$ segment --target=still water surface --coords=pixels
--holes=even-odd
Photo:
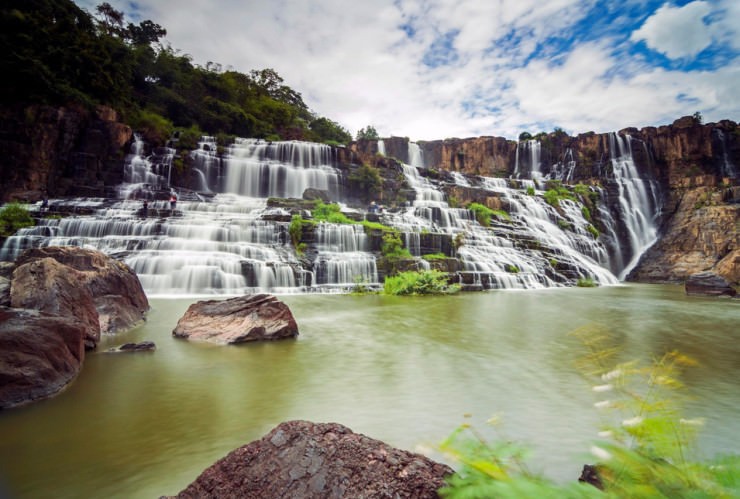
[[[582,463],[593,461],[587,452],[606,416],[593,408],[597,396],[572,365],[583,350],[569,332],[581,326],[607,326],[619,339],[622,360],[650,359],[674,348],[694,357],[702,365],[686,373],[687,392],[692,398],[686,415],[708,418],[699,442],[702,457],[740,449],[740,300],[686,298],[681,287],[644,285],[610,287],[472,293],[449,297],[408,297],[325,295],[284,296],[299,323],[300,337],[294,341],[222,347],[173,339],[170,332],[193,299],[154,299],[145,325],[101,343],[100,351],[123,342],[153,340],[159,348],[154,353],[88,354],[82,373],[69,389],[53,399],[0,414],[0,491],[19,498],[148,498],[177,493],[213,462],[235,448],[260,437],[284,420],[298,419],[345,424],[353,430],[408,450],[435,446],[463,421],[470,421],[491,436],[517,440],[532,448],[532,467],[561,482],[578,476]],[[494,414],[500,414],[505,424],[494,430],[483,423]]]

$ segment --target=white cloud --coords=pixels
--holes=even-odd
[[[552,35],[567,38],[593,5],[604,0],[500,0],[492,3],[475,0],[368,0],[353,4],[351,10],[342,0],[252,0],[247,3],[236,0],[197,1],[193,0],[139,0],[140,17],[151,19],[165,27],[172,46],[192,55],[195,63],[217,62],[242,72],[269,67],[275,69],[293,89],[300,91],[311,110],[338,122],[353,132],[372,123],[382,136],[395,135],[427,140],[457,136],[500,135],[513,138],[526,129],[532,132],[560,126],[570,132],[602,131],[670,122],[679,116],[699,110],[707,120],[740,118],[740,99],[732,86],[738,75],[737,57],[724,69],[699,73],[659,70],[621,51],[619,59],[615,55],[615,38],[577,44],[565,52],[532,58],[536,49]],[[738,0],[717,0],[708,11],[707,2],[697,1],[682,8],[662,6],[632,37],[653,43],[674,55],[691,53],[706,43],[706,33],[740,50],[737,26],[727,18],[738,20]],[[441,58],[447,62],[432,68],[422,63],[432,44],[448,33],[456,57]],[[655,34],[667,26],[693,42]],[[117,9],[127,9],[127,0],[109,0]],[[97,0],[76,0],[92,11]],[[694,23],[686,21],[686,12],[693,13]],[[689,23],[686,29],[679,30],[680,21]],[[702,34],[686,36],[690,28]],[[620,16],[620,26],[629,24]]]
[[[681,7],[673,7],[669,4],[665,4],[646,20],[640,29],[632,33],[631,39],[636,42],[644,40],[648,47],[664,54],[671,59],[695,56],[712,43],[711,27],[705,23],[704,18],[710,14],[711,8],[707,2],[699,0],[692,2]]]

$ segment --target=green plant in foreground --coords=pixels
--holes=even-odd
[[[384,258],[391,260],[409,259],[413,258],[408,249],[404,247],[400,237],[400,234],[396,232],[388,232],[383,235],[383,241],[381,247],[381,252]]]
[[[586,353],[576,363],[578,370],[592,382],[592,390],[601,399],[593,405],[617,422],[604,425],[599,435],[604,440],[594,443],[590,451],[599,461],[596,467],[598,481],[594,485],[575,482],[559,485],[527,469],[524,450],[509,442],[488,442],[471,425],[461,425],[439,448],[459,463],[458,471],[447,479],[447,485],[438,492],[445,498],[514,498],[545,497],[570,498],[725,498],[740,497],[740,455],[722,456],[707,462],[691,460],[695,433],[702,420],[682,418],[680,410],[680,373],[685,368],[696,364],[693,360],[677,352],[668,352],[645,368],[636,362],[616,363],[616,342],[608,331],[599,327],[587,326],[570,333],[582,342]]]
[[[416,295],[439,294],[452,294],[460,291],[460,286],[456,284],[449,284],[447,274],[438,270],[425,270],[423,271],[412,271],[402,272],[394,276],[385,278],[384,289],[384,293],[391,295]]]
[[[34,226],[35,222],[26,208],[18,202],[13,202],[5,205],[0,211],[0,236],[10,236],[22,228]]]
[[[491,217],[495,214],[494,210],[493,210],[482,204],[473,202],[466,207],[471,211],[472,211],[478,223],[483,226],[488,227],[490,224]]]

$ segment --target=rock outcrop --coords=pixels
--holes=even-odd
[[[299,498],[438,498],[436,490],[444,485],[444,478],[454,471],[447,466],[433,461],[423,456],[394,448],[384,443],[356,433],[337,423],[313,423],[305,421],[289,421],[281,424],[263,438],[235,450],[204,471],[195,481],[177,495],[178,499],[235,497],[262,498],[290,497]]]
[[[33,310],[0,307],[0,409],[19,406],[55,395],[69,384],[77,375],[81,368],[85,353],[84,346],[87,331],[84,324],[77,321],[74,316],[62,317],[48,314]]]
[[[0,306],[0,408],[12,407],[54,395],[70,383],[78,374],[84,361],[85,350],[95,348],[102,332],[109,333],[126,329],[143,319],[149,305],[138,278],[126,265],[97,251],[71,247],[50,247],[30,250],[23,253],[15,264],[7,296],[3,298],[3,303],[11,306]]]
[[[7,109],[0,121],[0,201],[16,200],[29,201],[39,201],[46,193],[53,197],[72,195],[103,196],[106,188],[121,182],[123,173],[122,162],[126,147],[132,137],[131,127],[119,122],[114,110],[101,106],[93,113],[80,108],[57,108],[46,106],[29,106],[14,113]]]
[[[257,294],[222,300],[200,301],[190,306],[173,331],[173,336],[192,340],[209,342],[223,345],[256,341],[295,338],[298,334],[298,326],[288,306],[270,294]]]
[[[663,235],[643,256],[638,266],[628,278],[633,281],[663,283],[679,283],[684,281],[692,274],[710,269],[720,274],[731,282],[737,283],[740,278],[740,263],[738,255],[740,251],[740,204],[731,204],[723,202],[726,192],[733,189],[715,187],[697,187],[689,189],[675,190],[671,192],[671,201],[666,205],[667,217],[662,229]]]
[[[47,247],[27,250],[17,259],[11,291],[12,307],[37,308],[33,301],[39,299],[40,294],[66,289],[71,293],[84,294],[89,292],[95,312],[98,329],[97,335],[117,332],[128,329],[143,319],[149,306],[147,297],[136,274],[126,265],[98,251],[75,247]],[[74,277],[66,288],[56,286],[53,276],[42,280],[34,268],[57,269],[61,273],[67,272]],[[70,303],[70,310],[80,309],[87,306],[86,300]],[[42,264],[36,263],[34,267],[24,267],[46,259],[52,260],[64,268],[48,263]],[[52,306],[64,308],[63,302]],[[16,284],[16,279],[24,279]]]
[[[727,280],[715,273],[706,271],[693,274],[686,280],[685,287],[687,295],[700,296],[735,296],[737,293]]]

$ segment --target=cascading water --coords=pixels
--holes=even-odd
[[[380,139],[377,141],[377,147],[378,153],[384,156],[386,156],[386,152],[384,140]]]
[[[609,140],[612,172],[610,177],[617,189],[618,207],[619,212],[616,218],[621,221],[626,233],[626,238],[621,238],[615,233],[615,237],[619,242],[616,266],[619,271],[619,278],[624,279],[635,266],[641,255],[657,240],[657,220],[659,213],[659,188],[656,181],[645,178],[641,178],[633,159],[632,150],[632,138],[628,135],[621,136],[616,133],[609,133]]]
[[[268,207],[267,197],[301,198],[307,188],[323,190],[335,201],[342,201],[340,175],[332,148],[319,144],[238,139],[220,159],[214,138],[204,137],[192,157],[199,176],[200,194],[180,190],[176,209],[168,203],[169,187],[160,164],[142,156],[143,146],[138,138],[125,165],[127,183],[120,189],[120,199],[69,200],[75,206],[86,204],[92,215],[42,220],[38,226],[24,229],[5,242],[0,258],[13,261],[27,247],[55,245],[91,246],[121,259],[135,270],[149,295],[236,294],[255,292],[283,293],[348,289],[358,284],[380,286],[376,257],[361,225],[315,224],[307,252],[298,257],[289,234],[291,215],[286,209]],[[607,268],[624,276],[655,237],[655,219],[658,211],[657,184],[639,177],[631,155],[632,139],[614,134],[610,136],[612,161],[607,188],[592,187],[604,200],[612,195],[612,204],[597,203],[604,236],[596,239],[579,203],[562,198],[557,209],[546,203],[536,181],[542,179],[539,141],[527,141],[517,147],[517,176],[535,178],[496,179],[449,172],[445,182],[427,179],[422,151],[417,143],[408,143],[409,164],[401,166],[405,178],[416,194],[412,205],[380,215],[381,222],[399,230],[413,256],[440,250],[457,257],[461,262],[460,281],[469,289],[553,287],[572,284],[584,277],[605,285],[619,282]],[[449,207],[442,189],[449,182],[463,189],[478,190],[486,203],[506,211],[493,216],[490,227],[483,227],[469,209]],[[548,175],[570,179],[575,164],[570,151],[564,157],[562,168],[550,168]],[[429,263],[419,259],[418,267],[429,268]],[[149,200],[146,213],[143,209],[142,198]],[[52,205],[62,206],[63,200],[53,200]]]
[[[723,177],[734,178],[738,178],[738,169],[730,162],[727,147],[727,138],[721,129],[715,128],[717,129],[713,129],[713,137],[718,145],[719,150],[721,150],[720,167],[720,172]]]
[[[161,189],[169,187],[170,183],[171,168],[175,150],[167,147],[160,148],[154,153],[149,156],[144,155],[145,144],[138,134],[134,134],[134,138],[129,155],[126,156],[124,171],[124,183],[122,196],[127,197],[132,193],[143,187]]]
[[[334,166],[334,150],[328,145],[304,142],[269,142],[257,139],[236,139],[235,143],[230,146],[225,159],[226,173],[224,191],[257,198],[277,197],[290,198],[300,198],[308,187],[327,191],[332,199],[339,199],[340,193],[338,174]]]
[[[539,140],[527,140],[518,143],[516,151],[514,174],[514,178],[530,178],[536,180],[542,177],[541,170],[541,144]]]

